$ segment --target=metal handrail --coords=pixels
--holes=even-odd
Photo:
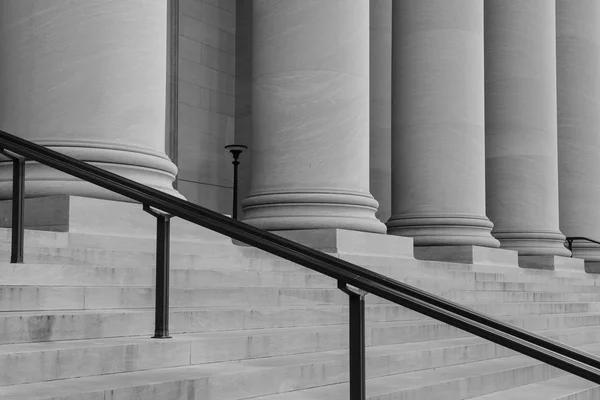
[[[336,279],[339,287],[350,296],[350,325],[351,329],[350,354],[350,370],[351,400],[364,399],[364,293],[370,293],[521,353],[594,382],[600,385],[600,359],[591,354],[474,311],[461,305],[356,265],[236,220],[65,155],[7,133],[0,130],[0,147],[4,154],[11,154],[16,169],[22,157],[41,163],[141,203],[146,211],[159,210],[164,214],[153,212],[158,218],[166,214],[172,217],[178,217]],[[157,236],[161,236],[161,225],[163,242],[157,241],[157,253],[162,251],[162,266],[157,265],[157,300],[159,291],[166,295],[166,307],[163,299],[161,312],[168,317],[168,257],[164,253],[168,248],[168,225],[159,219]],[[159,267],[167,271],[167,284],[160,286],[158,281]],[[167,334],[155,337],[168,337],[168,326],[157,325],[155,332],[161,330]],[[13,240],[20,237],[14,230],[23,228],[23,224],[13,223]],[[13,183],[15,190],[22,179],[15,171]],[[23,202],[23,191],[17,196],[13,196],[13,203]],[[159,314],[159,305],[157,301],[157,322]],[[20,173],[24,175],[24,168],[19,168]],[[17,220],[23,216],[13,216]]]
[[[586,241],[600,245],[600,241],[597,241],[593,239],[591,239],[587,237],[577,236],[573,236],[575,237],[566,237],[565,240],[566,240],[568,244],[568,248],[571,253],[571,258],[573,255],[572,250],[573,252],[572,246],[574,241]]]

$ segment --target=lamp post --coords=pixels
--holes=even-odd
[[[238,186],[238,167],[240,163],[238,160],[241,153],[249,147],[242,145],[232,144],[225,146],[225,149],[229,150],[233,157],[234,174],[233,179],[233,203],[232,218],[237,220],[237,208]]]

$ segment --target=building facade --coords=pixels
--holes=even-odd
[[[517,250],[522,257],[569,257],[564,236],[600,237],[600,4],[595,0],[345,0],[308,1],[232,0],[111,0],[74,2],[55,0],[3,0],[0,5],[0,129],[47,146],[215,210],[230,214],[232,177],[231,156],[223,146],[234,143],[250,147],[242,156],[240,183],[243,220],[268,230],[343,229],[413,237],[417,246],[477,246]],[[63,195],[116,199],[108,193],[36,164],[27,167],[27,196],[36,197]],[[580,243],[573,252],[593,268],[600,252]],[[0,170],[0,197],[10,198],[10,165]]]

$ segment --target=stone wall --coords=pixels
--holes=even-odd
[[[232,171],[231,156],[223,147],[233,141],[234,128],[235,44],[235,0],[179,0],[178,75],[178,124],[175,144],[175,156],[179,171],[177,188],[188,200],[222,213],[231,214]]]

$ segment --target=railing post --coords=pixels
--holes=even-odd
[[[570,257],[573,257],[572,248],[573,240],[572,238],[568,238],[566,239],[568,243],[568,248],[571,253]]]
[[[24,245],[24,202],[25,180],[25,158],[20,156],[14,155],[7,152],[4,149],[0,149],[0,153],[12,160],[13,164],[13,177],[12,200],[12,216],[11,231],[12,235],[11,242],[11,263],[23,263]]]
[[[366,400],[366,379],[365,356],[365,304],[364,300],[365,292],[355,289],[351,289],[344,283],[338,280],[338,288],[349,296],[349,357],[350,371],[349,375],[350,381],[350,400]]]
[[[144,210],[157,218],[156,264],[155,316],[155,333],[153,338],[170,338],[169,333],[169,303],[170,245],[170,216],[165,214],[154,211],[148,206],[144,204]]]

